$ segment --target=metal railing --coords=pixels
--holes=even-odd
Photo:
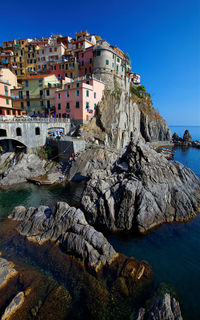
[[[34,117],[32,118],[28,116],[0,116],[0,122],[17,122],[21,121],[26,122],[32,122],[49,123],[69,123],[71,122],[69,118],[36,118]]]

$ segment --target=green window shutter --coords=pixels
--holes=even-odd
[[[5,86],[4,85],[5,95],[8,96],[8,88],[9,87]]]
[[[106,65],[109,65],[109,60],[106,60]]]
[[[95,111],[97,107],[96,103],[95,102],[94,107]]]
[[[86,91],[86,96],[89,97],[89,90]]]
[[[6,99],[6,104],[9,105],[9,99]]]
[[[89,108],[89,102],[86,102],[86,108]]]

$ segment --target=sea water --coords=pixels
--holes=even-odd
[[[200,126],[169,126],[172,132],[172,134],[176,132],[177,133],[179,137],[183,138],[183,137],[185,130],[189,130],[190,133],[193,141],[196,140],[200,141]]]
[[[153,268],[155,283],[165,282],[170,283],[178,293],[184,318],[188,320],[200,320],[200,292],[199,288],[200,280],[200,215],[198,215],[187,223],[175,223],[165,224],[150,232],[146,235],[137,237],[129,236],[120,236],[114,235],[107,237],[116,250],[129,256],[133,256],[140,260],[147,260]],[[83,187],[80,183],[71,183],[67,185],[38,187],[39,186],[28,184],[21,185],[5,190],[0,190],[0,218],[3,220],[11,211],[16,205],[23,205],[27,207],[34,206],[36,207],[42,204],[53,206],[59,201],[66,201],[71,205],[77,205],[79,204]],[[189,148],[183,149],[176,149],[174,160],[179,161],[193,170],[196,174],[200,176],[199,166],[200,162],[200,149]]]

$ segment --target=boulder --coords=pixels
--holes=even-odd
[[[136,320],[153,320],[151,319],[158,320],[180,320],[184,319],[182,317],[179,303],[175,298],[171,297],[169,293],[167,293],[162,296],[156,296],[153,301],[149,308],[145,309],[146,308],[140,308]]]
[[[18,232],[22,235],[27,237],[30,240],[42,244],[47,241],[53,241],[60,244],[68,253],[73,254],[81,258],[88,266],[93,268],[97,271],[100,267],[111,263],[118,255],[106,239],[101,232],[97,232],[93,227],[88,224],[82,211],[73,207],[69,207],[67,203],[59,202],[54,211],[46,206],[41,206],[37,208],[32,208],[26,209],[22,206],[14,208],[13,212],[8,217],[12,219],[20,222],[17,227]]]
[[[91,173],[82,197],[82,205],[85,211],[86,218],[90,224],[106,226],[110,231],[124,231],[131,230],[138,231],[143,233],[156,226],[164,222],[177,221],[185,221],[192,217],[200,208],[200,180],[190,169],[186,168],[178,162],[168,161],[160,154],[156,152],[146,144],[139,141],[135,141],[130,143],[129,147],[125,153],[109,170],[101,169],[95,170]]]

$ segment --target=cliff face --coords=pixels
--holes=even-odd
[[[135,99],[126,92],[114,89],[116,90],[112,92],[108,90],[106,91],[102,100],[98,106],[96,118],[84,128],[84,137],[89,139],[92,137],[103,142],[107,147],[123,148],[127,145],[131,137],[135,138],[137,140],[138,138],[142,139],[143,138],[146,142],[157,141],[171,140],[171,132],[166,122],[153,108],[151,100],[141,99]]]

